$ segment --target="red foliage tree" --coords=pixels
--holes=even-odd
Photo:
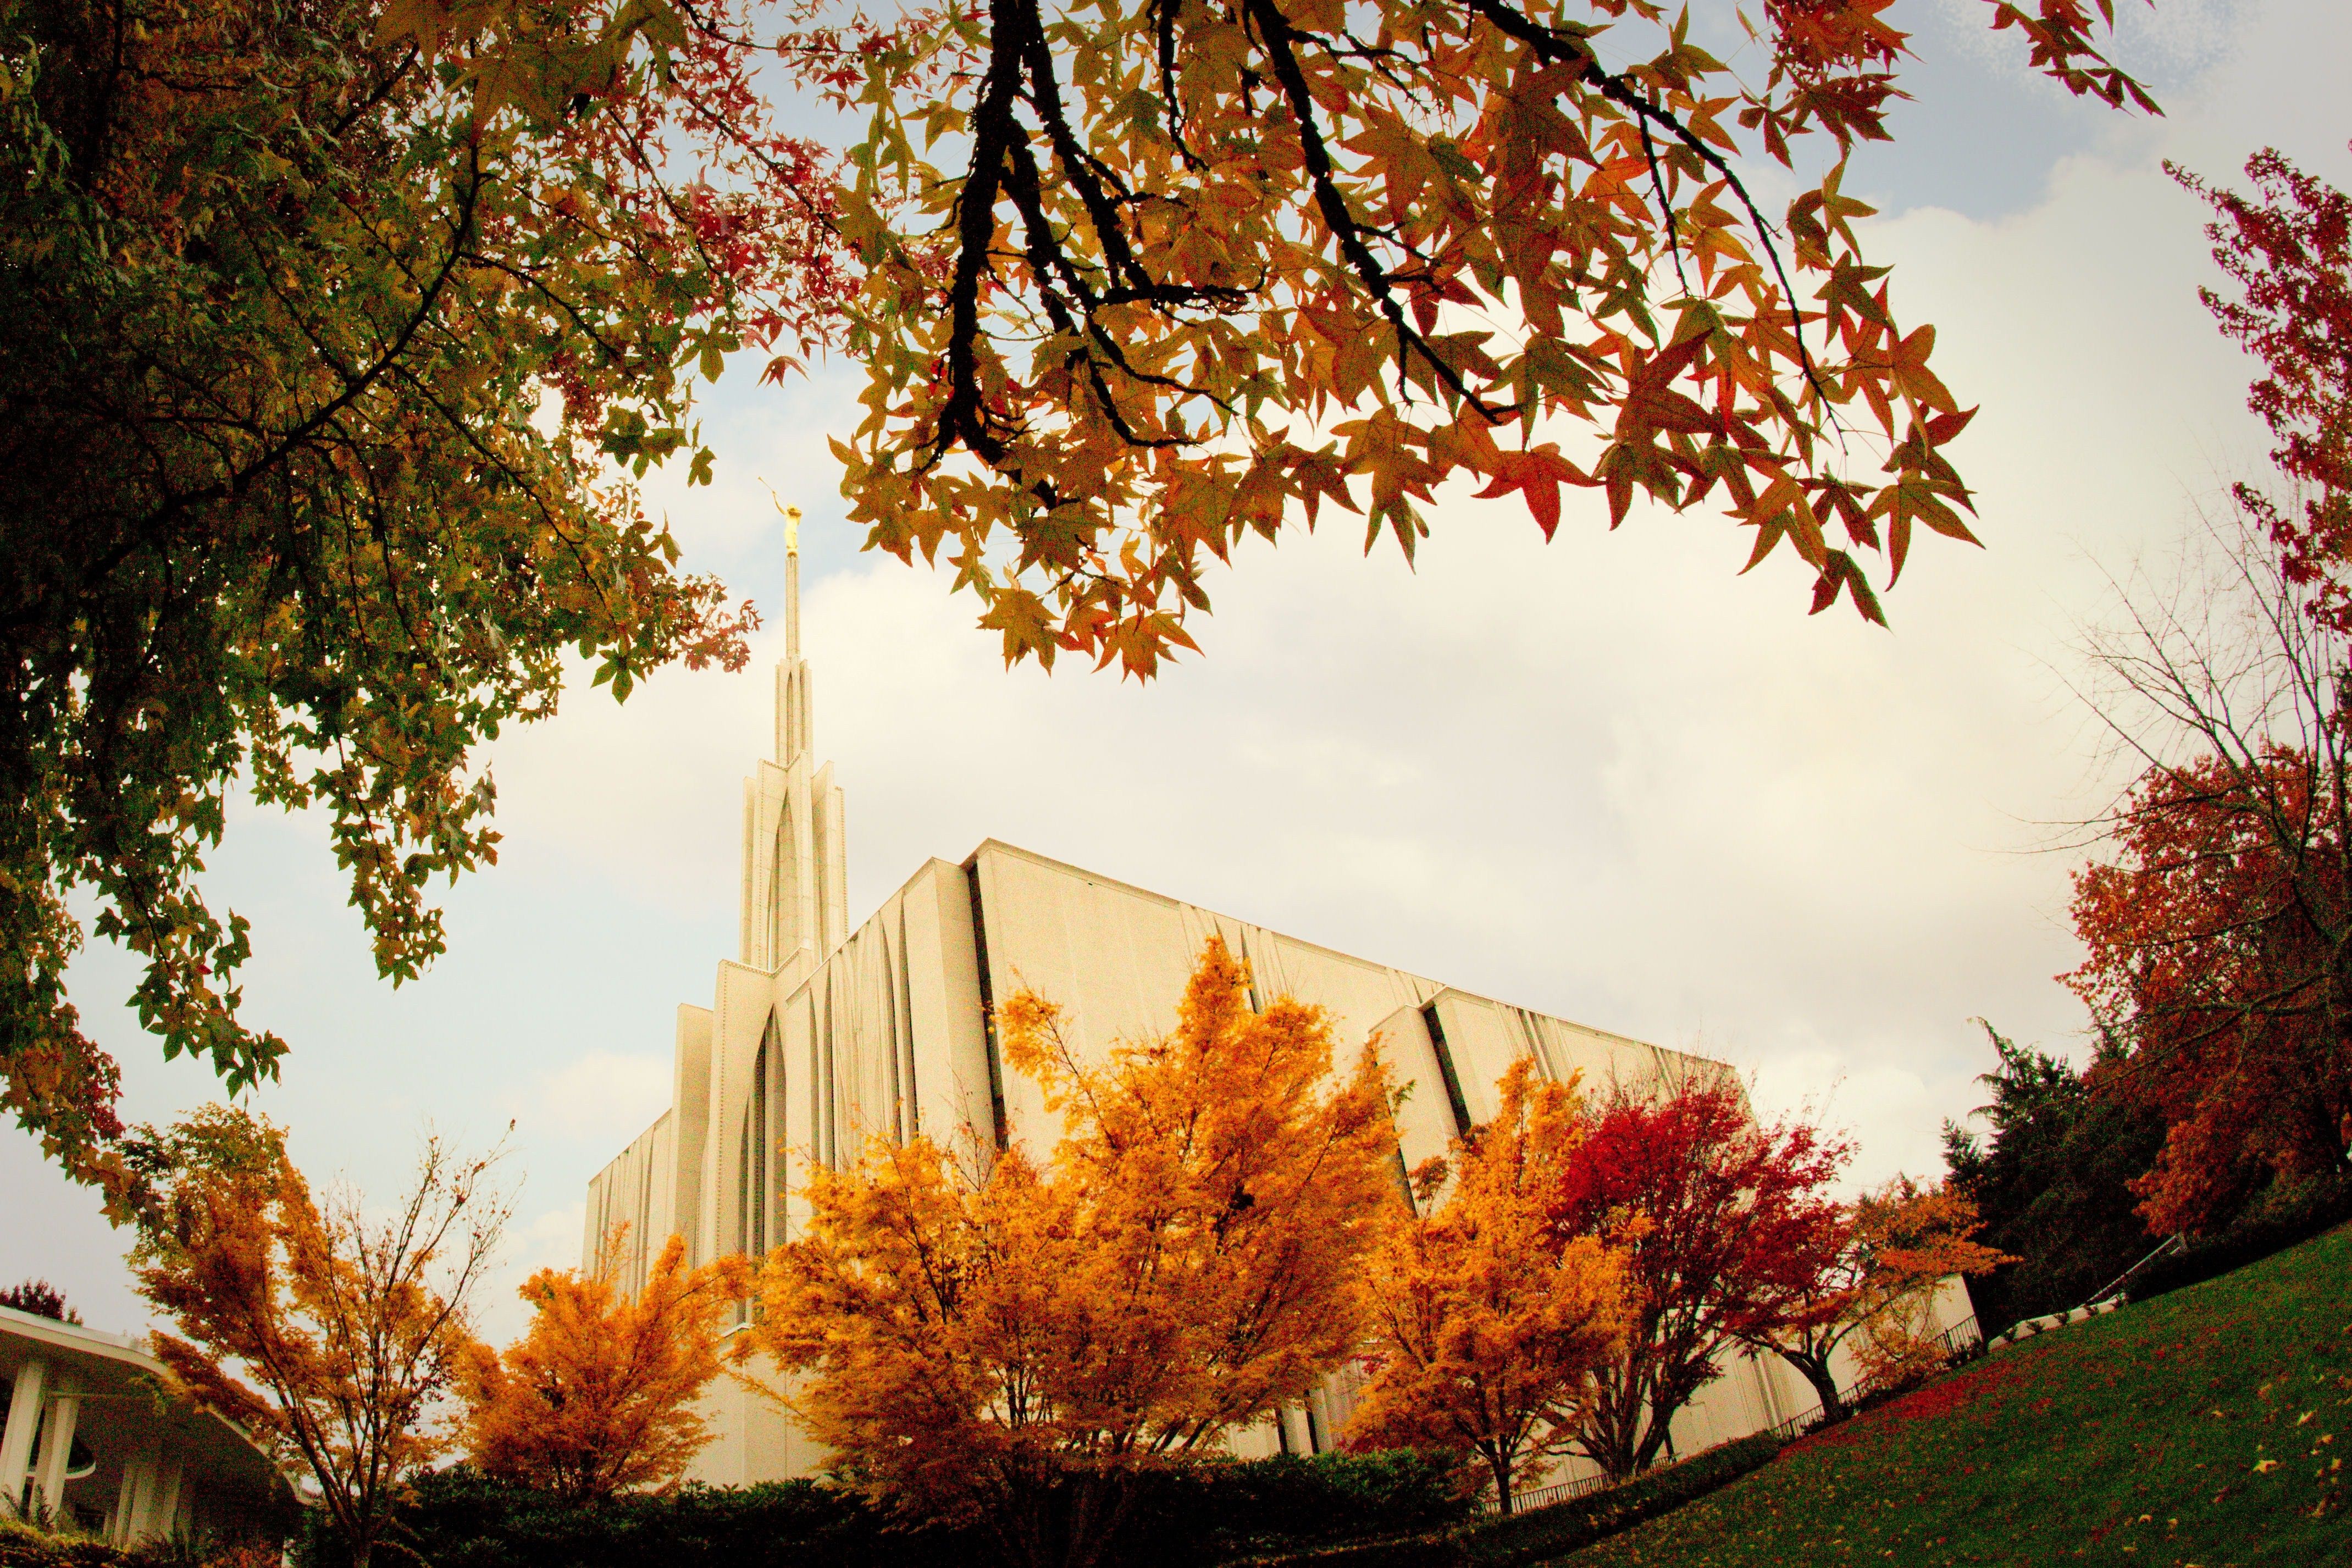
[[[2253,195],[2218,189],[2175,167],[2173,176],[2212,207],[2214,257],[2242,293],[2202,293],[2222,330],[2262,362],[2249,402],[2278,442],[2271,455],[2294,492],[2286,505],[2250,482],[2235,487],[2237,531],[2215,530],[2227,567],[2209,584],[2135,597],[2127,632],[2095,641],[2091,653],[2137,718],[2102,712],[2145,768],[2106,824],[2115,859],[2077,874],[2073,915],[2087,961],[2067,977],[2119,1049],[2094,1083],[2153,1106],[2168,1129],[2157,1166],[2135,1184],[2152,1230],[2204,1230],[2226,1220],[2262,1183],[2344,1169],[2352,1135],[2352,742],[2343,706],[2352,660],[2352,200],[2267,149],[2247,162]]]
[[[1736,1082],[1709,1078],[1647,1095],[1622,1088],[1600,1110],[1560,1177],[1550,1207],[1550,1222],[1562,1237],[1595,1235],[1624,1253],[1630,1306],[1625,1353],[1600,1374],[1573,1445],[1618,1479],[1649,1468],[1665,1446],[1673,1416],[1722,1370],[1722,1356],[1737,1341],[1761,1339],[1804,1307],[1820,1273],[1837,1255],[1845,1236],[1840,1207],[1826,1192],[1850,1151],[1805,1124],[1759,1126]]]
[[[1982,1275],[2015,1259],[1970,1239],[1982,1225],[1973,1200],[1948,1185],[1924,1186],[1900,1176],[1840,1212],[1838,1223],[1810,1228],[1801,1259],[1791,1259],[1792,1294],[1772,1329],[1750,1343],[1777,1354],[1807,1378],[1821,1400],[1824,1421],[1841,1420],[1848,1412],[1832,1365],[1839,1350],[1852,1344],[1864,1380],[1884,1386],[1931,1370],[1945,1359],[1933,1309],[1943,1281],[1955,1274]]]
[[[2272,497],[2250,484],[2237,486],[2238,501],[2265,526],[2283,553],[2292,581],[2316,589],[2315,609],[2337,632],[2352,627],[2352,198],[2299,170],[2275,150],[2263,150],[2245,165],[2258,197],[2216,189],[2180,168],[2167,166],[2177,180],[2212,206],[2218,218],[2207,230],[2218,263],[2244,290],[2242,300],[2201,291],[2224,332],[2262,361],[2265,372],[2251,390],[2250,406],[2265,420],[2279,444],[2271,455],[2300,493],[2301,511],[2282,510]]]
[[[2124,1050],[2097,1073],[2096,1088],[2141,1099],[2163,1114],[2168,1134],[2155,1168],[2134,1184],[2152,1231],[2204,1230],[2229,1218],[2254,1187],[2273,1176],[2293,1179],[2344,1166],[2352,1116],[2352,905],[2347,904],[2345,752],[2332,744],[2318,750],[2273,745],[2248,758],[2214,755],[2185,767],[2151,768],[2119,815],[2116,861],[2077,873],[2073,915],[2089,957],[2065,979]]]

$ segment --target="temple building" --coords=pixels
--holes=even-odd
[[[719,963],[712,1003],[677,1009],[672,1106],[589,1184],[583,1248],[591,1267],[613,1228],[625,1225],[622,1281],[633,1291],[667,1236],[682,1234],[696,1263],[737,1251],[760,1254],[795,1232],[788,1159],[852,1160],[866,1137],[1019,1140],[1042,1152],[1059,1135],[1037,1089],[1000,1061],[990,1021],[993,1001],[1026,987],[1059,1004],[1070,1038],[1082,1053],[1173,1028],[1177,1000],[1207,937],[1216,933],[1250,967],[1258,998],[1289,995],[1326,1008],[1343,1051],[1377,1033],[1397,1082],[1410,1084],[1398,1127],[1408,1165],[1444,1152],[1449,1138],[1496,1113],[1496,1086],[1514,1058],[1531,1057],[1544,1076],[1596,1086],[1729,1076],[1727,1066],[1517,1007],[1211,911],[991,839],[961,859],[924,862],[856,929],[847,926],[842,791],[829,766],[812,766],[811,679],[800,648],[797,549],[788,555],[785,658],[776,672],[775,751],[745,783],[739,955]],[[742,1484],[814,1473],[826,1458],[772,1403],[725,1378],[709,1397],[715,1437],[690,1474],[712,1484]],[[1675,1441],[1685,1452],[1755,1430],[1811,1408],[1811,1390],[1778,1361],[1742,1359],[1675,1420]],[[1351,1407],[1351,1376],[1342,1373],[1305,1405],[1234,1440],[1239,1453],[1311,1452],[1331,1447]]]

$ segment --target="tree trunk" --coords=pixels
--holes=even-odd
[[[1672,1410],[1662,1413],[1653,1410],[1648,1427],[1635,1451],[1633,1473],[1639,1474],[1654,1468],[1659,1452],[1666,1446],[1670,1435]]]
[[[1622,1363],[1603,1371],[1596,1380],[1595,1396],[1586,1409],[1579,1445],[1588,1457],[1600,1465],[1612,1485],[1631,1479],[1637,1469],[1636,1446],[1644,1403],[1641,1395],[1641,1380]]]
[[[1512,1483],[1512,1455],[1510,1451],[1490,1447],[1485,1453],[1496,1486],[1499,1516],[1508,1517],[1513,1511],[1514,1500]]]
[[[1008,1559],[1021,1568],[1096,1568],[1104,1562],[1134,1504],[1138,1490],[1135,1475],[1114,1465],[1093,1469],[1044,1462],[1023,1467],[1012,1476],[995,1504],[996,1533]]]
[[[1797,1352],[1776,1346],[1782,1358],[1803,1375],[1822,1402],[1822,1425],[1833,1424],[1845,1418],[1847,1412],[1826,1354]]]

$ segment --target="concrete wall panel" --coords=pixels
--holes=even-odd
[[[1456,1133],[1432,1039],[1419,1006],[1402,1006],[1377,1026],[1382,1058],[1403,1097],[1394,1114],[1402,1156],[1408,1170],[1432,1158],[1445,1156]]]
[[[681,1004],[677,1012],[672,1119],[670,1224],[687,1236],[689,1261],[698,1266],[717,1256],[709,1232],[703,1227],[702,1178],[707,1158],[709,1131],[711,1057],[715,1016],[710,1009]]]
[[[672,1208],[676,1157],[673,1113],[667,1111],[590,1183],[583,1231],[583,1269],[592,1270],[600,1265],[604,1242],[618,1228],[625,1227],[618,1275],[623,1289],[632,1296],[642,1290],[650,1262],[676,1228]]]

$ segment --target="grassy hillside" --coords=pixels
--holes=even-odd
[[[2341,1230],[2231,1274],[2041,1338],[1790,1449],[1767,1468],[1665,1518],[1565,1559],[1567,1568],[1644,1564],[1690,1568],[1803,1568],[1810,1564],[2095,1563],[2211,1568],[2254,1564],[2352,1565],[2352,1490],[2343,1459],[2352,1454],[2352,1230]]]

